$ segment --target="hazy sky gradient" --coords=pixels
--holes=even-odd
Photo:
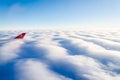
[[[65,28],[74,27],[78,28],[79,26],[80,28],[87,27],[85,28],[94,27],[92,26],[97,27],[120,27],[120,4],[120,0],[0,0],[0,27],[1,29],[6,28],[39,28],[58,27]]]

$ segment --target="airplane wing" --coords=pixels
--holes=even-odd
[[[23,33],[21,34],[14,38],[17,39],[23,39],[26,34],[27,33]]]
[[[14,39],[23,39],[25,37],[26,33],[21,33],[21,34],[15,37]],[[8,41],[13,39],[0,39],[0,42],[4,41]]]

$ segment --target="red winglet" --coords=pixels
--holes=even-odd
[[[17,39],[23,39],[26,34],[27,33],[23,33],[21,34],[14,38]]]

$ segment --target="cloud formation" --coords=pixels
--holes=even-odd
[[[25,7],[22,6],[18,3],[13,4],[9,9],[8,14],[9,17],[13,16],[12,17],[12,19],[14,14],[14,16],[18,15],[24,11],[25,11]]]
[[[2,46],[0,48],[0,63],[8,62],[9,61],[18,57],[20,55],[16,54],[20,51],[20,47],[22,46],[23,43],[24,45],[24,42],[20,40],[16,40],[14,41],[15,40],[11,41],[7,43],[6,43]]]
[[[117,35],[115,36],[118,37],[119,32],[115,31],[112,35],[113,32],[110,31],[103,33],[95,31],[95,32],[75,31],[40,31],[38,32],[34,31],[28,33],[26,38],[23,42],[23,40],[16,40],[9,42],[3,43],[5,44],[0,45],[0,68],[3,68],[2,65],[10,67],[7,65],[9,64],[13,64],[13,67],[15,71],[14,77],[16,77],[16,79],[14,80],[120,80],[120,67],[119,69],[120,63],[120,52],[119,48],[120,43],[119,42],[114,40],[110,40],[110,35],[105,35],[107,34],[111,34],[111,36]],[[6,69],[1,70],[4,72],[5,70]],[[2,64],[5,63],[7,64]]]
[[[68,79],[63,76],[59,75],[54,72],[52,72],[52,71],[48,69],[48,66],[40,61],[32,59],[27,59],[29,60],[23,60],[18,62],[16,65],[18,72],[18,80],[71,80],[69,79]]]

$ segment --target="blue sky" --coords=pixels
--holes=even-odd
[[[0,0],[0,27],[1,29],[12,28],[16,29],[21,28],[47,28],[52,27],[50,28],[57,27],[56,28],[60,27],[61,28],[68,28],[72,27],[78,28],[102,27],[119,27],[120,25],[119,20],[120,22],[120,0]]]

